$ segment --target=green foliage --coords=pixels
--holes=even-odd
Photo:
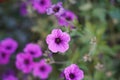
[[[66,62],[67,63],[59,64],[52,64],[53,68],[53,71],[48,80],[64,80],[59,77],[61,73],[61,72],[64,68],[72,63],[74,63],[78,64],[80,68],[84,70],[85,77],[84,80],[120,80],[120,68],[118,68],[120,65],[120,0],[74,0],[77,2],[75,3],[71,3],[71,0],[61,0],[66,9],[68,9],[74,12],[78,17],[78,21],[76,21],[72,24],[75,24],[76,28],[72,30],[68,29],[70,28],[62,27],[58,26],[56,18],[52,16],[48,16],[39,14],[37,14],[34,10],[31,15],[25,16],[21,16],[18,11],[20,5],[16,7],[15,7],[18,3],[18,1],[13,1],[10,3],[0,3],[0,41],[4,38],[9,36],[13,37],[18,40],[19,43],[21,47],[18,50],[18,52],[22,50],[25,44],[29,42],[38,42],[38,40],[42,41],[40,45],[41,45],[44,52],[47,48],[45,41],[46,36],[50,33],[52,29],[57,28],[61,28],[61,29],[70,33],[71,37],[70,47],[68,51],[64,54],[63,55],[57,54],[52,57],[56,60],[62,60],[62,62]],[[91,59],[91,61],[84,61],[84,58],[87,53]],[[59,0],[51,0],[55,3]],[[96,65],[99,63],[103,65],[103,67],[99,66],[101,65]],[[38,79],[34,79],[32,80],[36,80]],[[18,74],[20,74],[19,71]],[[14,22],[9,22],[12,21]]]

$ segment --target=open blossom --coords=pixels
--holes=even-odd
[[[59,16],[64,13],[65,10],[64,9],[62,5],[62,2],[58,2],[58,3],[53,5],[46,10],[48,11],[46,11],[48,15],[55,14],[53,15]]]
[[[33,43],[29,43],[29,45],[28,43],[24,49],[24,52],[29,53],[31,56],[36,58],[42,56],[42,52],[41,47],[37,44]]]
[[[67,10],[59,17],[57,17],[58,21],[58,23],[60,26],[64,26],[69,27],[67,26],[74,27],[74,25],[72,24],[75,19],[77,19],[76,15],[72,12]]]
[[[47,45],[48,43],[48,48],[53,52],[59,52],[63,53],[69,49],[69,44],[68,44],[70,40],[70,35],[66,32],[62,32],[61,29],[53,29],[51,34],[48,35],[46,39]]]
[[[51,0],[33,0],[33,8],[37,11],[42,14],[46,13],[47,8],[51,6]]]
[[[31,55],[27,53],[18,53],[16,57],[16,67],[20,70],[25,73],[27,73],[31,72],[31,71],[33,67],[33,63],[34,65],[33,60],[33,59]]]
[[[0,50],[0,65],[3,64],[1,65],[8,64],[10,59],[11,54],[7,52],[4,48],[1,47]]]
[[[33,74],[35,77],[39,77],[41,79],[47,79],[48,78],[50,73],[51,73],[52,69],[52,66],[46,63],[44,59],[40,61],[35,63],[35,64],[33,68]]]
[[[82,80],[84,78],[84,74],[82,70],[75,64],[71,64],[71,65],[65,68],[64,71],[65,79],[68,80]]]
[[[4,48],[7,52],[11,54],[14,53],[18,46],[18,44],[14,39],[10,38],[7,38],[1,41],[1,43],[2,48]]]

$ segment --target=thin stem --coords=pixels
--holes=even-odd
[[[69,62],[65,61],[61,62],[57,61],[54,61],[50,63],[53,64],[65,64]]]

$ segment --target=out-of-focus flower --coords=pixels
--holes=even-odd
[[[7,70],[2,76],[2,80],[18,80],[18,79],[15,75],[14,71],[12,70]]]
[[[33,0],[33,8],[38,11],[38,12],[42,14],[46,13],[47,7],[48,9],[51,5],[51,0]]]
[[[1,41],[1,43],[2,48],[4,48],[7,52],[11,54],[14,53],[18,46],[18,44],[14,39],[10,38],[7,38]]]
[[[83,57],[83,59],[85,62],[89,61],[93,60],[92,59],[89,54],[85,54]]]
[[[93,7],[92,3],[90,2],[86,2],[88,3],[82,4],[83,5],[79,6],[79,10],[82,11],[86,11],[86,12],[92,9]]]
[[[71,64],[71,65],[65,68],[64,71],[65,79],[68,80],[82,80],[84,77],[84,72],[75,64]]]
[[[117,25],[119,22],[119,20],[115,18],[113,18],[112,21],[114,24],[115,25]]]
[[[110,71],[108,71],[107,73],[106,71],[106,76],[109,77],[110,77],[114,74]]]
[[[46,58],[45,61],[46,63],[51,64],[55,63],[54,59],[52,58]]]
[[[51,34],[48,35],[46,39],[47,45],[48,43],[48,48],[53,52],[59,52],[63,53],[69,49],[69,44],[68,44],[70,40],[70,35],[66,32],[62,32],[61,29],[53,29]]]
[[[100,63],[97,63],[97,65],[95,65],[95,68],[100,71],[103,70],[104,70],[104,65]]]
[[[44,47],[44,44],[42,40],[38,40],[37,43],[39,45],[42,47]]]
[[[75,0],[70,0],[68,1],[72,4],[76,4],[78,2]]]
[[[115,4],[115,0],[110,0],[111,4],[115,5],[113,4]]]
[[[64,72],[63,70],[60,74],[60,78],[65,78]]]
[[[27,9],[27,5],[24,1],[22,4],[21,2],[20,9],[20,14],[24,16],[28,13]]]
[[[29,53],[31,56],[36,58],[42,56],[42,52],[41,47],[37,44],[33,43],[29,43],[29,45],[28,43],[24,49],[24,52],[27,53]]]
[[[44,59],[36,63],[35,64],[33,68],[33,74],[35,77],[39,77],[41,79],[47,79],[52,70],[52,69],[51,65],[47,64]]]
[[[7,52],[4,48],[1,47],[0,50],[0,65],[3,64],[4,65],[9,63],[10,57],[11,54]]]
[[[65,10],[64,9],[62,5],[62,2],[58,2],[58,3],[53,5],[49,8],[47,10],[47,14],[49,15],[53,14],[57,16],[59,16],[64,13]]]
[[[43,55],[47,57],[52,57],[53,55],[53,53],[51,51],[47,50],[46,50]]]
[[[16,67],[20,70],[25,73],[27,73],[31,72],[31,71],[33,68],[33,63],[34,65],[33,59],[31,55],[27,53],[18,53],[16,57]]]
[[[2,80],[18,80],[18,78],[16,76],[12,75],[7,75],[9,76],[4,76]]]
[[[90,44],[96,44],[97,42],[97,41],[96,37],[92,37],[94,38],[91,38]]]
[[[69,27],[67,26],[74,27],[73,21],[77,19],[76,15],[71,11],[67,11],[69,10],[65,11],[60,17],[57,17],[58,21],[58,23],[60,26],[64,26]]]

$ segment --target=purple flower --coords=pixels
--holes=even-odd
[[[27,8],[27,4],[25,2],[21,4],[20,7],[20,14],[24,16],[25,15],[28,13]]]
[[[5,77],[1,80],[18,80],[18,78],[12,75],[10,75]]]
[[[38,11],[38,12],[42,14],[46,13],[46,9],[51,6],[51,0],[33,0],[33,8]]]
[[[84,78],[84,74],[82,70],[75,64],[72,64],[64,69],[64,73],[66,80],[82,80]]]
[[[53,29],[51,34],[48,35],[46,39],[47,45],[48,43],[48,48],[53,52],[59,52],[63,53],[69,49],[69,44],[68,44],[70,40],[70,37],[68,33],[66,32],[62,32],[61,29]]]
[[[38,78],[44,79],[48,78],[49,74],[51,73],[52,69],[51,65],[47,64],[44,59],[36,63],[35,64],[33,68],[33,75],[36,77],[40,77]]]
[[[9,63],[10,55],[11,54],[7,52],[4,48],[0,48],[0,65],[3,64],[4,65]]]
[[[11,54],[14,53],[18,46],[18,44],[14,39],[10,38],[7,38],[3,40],[2,39],[1,44],[2,48],[5,48],[6,51]]]
[[[60,78],[64,78],[65,77],[64,72],[63,70],[60,74]]]
[[[59,16],[64,13],[65,10],[64,9],[62,5],[62,2],[58,2],[58,3],[53,5],[46,10],[48,11],[46,11],[48,15],[55,14],[53,15]]]
[[[19,53],[18,55],[17,53],[16,60],[16,67],[20,70],[25,73],[27,73],[31,72],[31,71],[33,67],[33,63],[34,65],[33,60],[33,59],[31,55],[27,53]]]
[[[59,17],[57,17],[58,21],[58,23],[60,26],[64,26],[69,27],[67,26],[74,27],[74,25],[72,24],[75,19],[77,19],[76,15],[72,12],[70,11],[66,11]]]
[[[29,45],[28,43],[24,49],[24,52],[28,53],[32,56],[36,58],[42,56],[42,52],[41,47],[37,44],[33,43],[29,43]]]
[[[14,74],[14,72],[9,71],[7,72],[3,75],[2,80],[18,80],[18,79]]]

